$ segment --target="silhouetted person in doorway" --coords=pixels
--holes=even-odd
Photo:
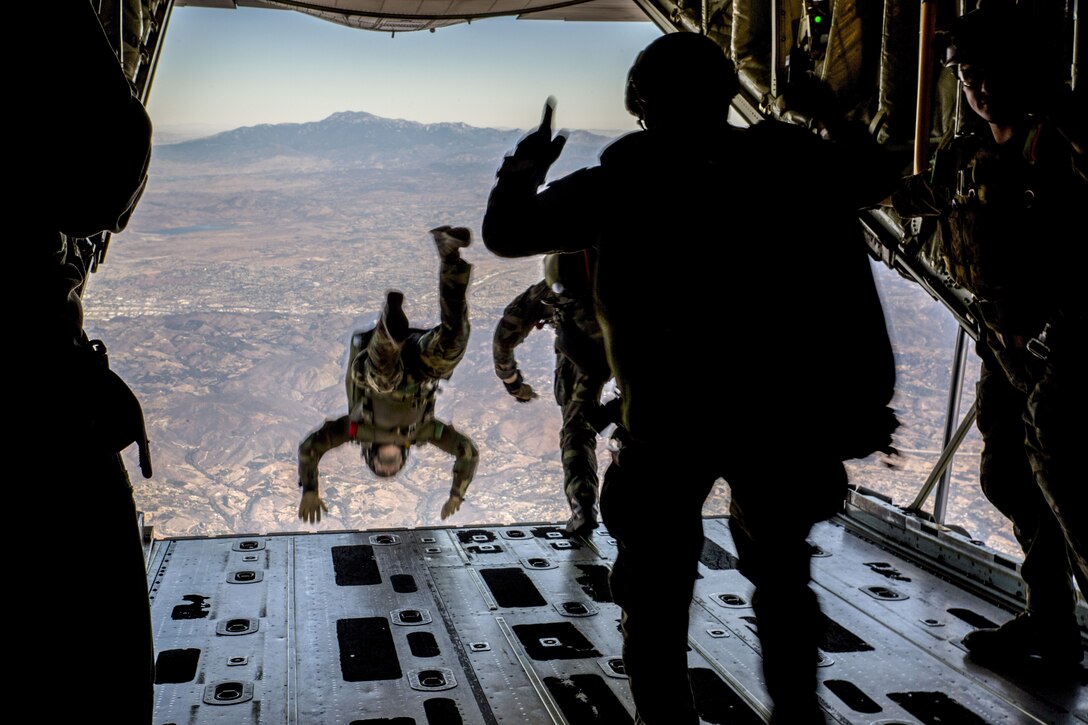
[[[40,692],[43,682],[54,682],[59,690],[46,703],[50,720],[61,722],[84,720],[106,696],[110,720],[138,725],[152,723],[154,654],[145,552],[131,482],[120,452],[135,443],[139,445],[141,473],[150,478],[152,471],[142,407],[126,383],[110,368],[105,342],[90,339],[84,328],[83,294],[107,237],[124,230],[144,190],[151,153],[151,121],[132,89],[89,1],[74,0],[49,7],[47,50],[35,34],[12,26],[5,34],[16,43],[11,58],[49,57],[45,67],[13,68],[11,73],[9,129],[18,148],[9,165],[10,252],[13,326],[8,329],[19,433],[17,491],[9,503],[28,525],[18,525],[11,540],[22,542],[7,569],[35,631],[20,652],[14,692]]]
[[[1077,97],[1059,80],[1058,65],[1046,62],[1050,41],[1029,12],[1004,3],[991,2],[958,18],[944,32],[947,64],[955,69],[971,114],[983,123],[981,130],[952,137],[938,148],[931,173],[910,176],[890,200],[899,215],[937,217],[936,256],[954,281],[973,294],[973,311],[981,324],[976,350],[981,361],[977,393],[977,424],[983,443],[979,471],[982,492],[1010,521],[1025,555],[1020,570],[1026,593],[1026,608],[1008,623],[971,632],[962,641],[974,658],[987,663],[1018,667],[1042,665],[1066,667],[1082,661],[1081,629],[1077,621],[1075,578],[1082,592],[1088,591],[1088,491],[1081,450],[1088,437],[1088,379],[1080,350],[1088,325],[1082,278],[1088,262],[1085,242],[1077,236],[1088,201],[1088,122],[1083,89]]]
[[[599,162],[541,187],[566,138],[552,136],[550,101],[539,129],[527,135],[499,168],[483,223],[483,242],[493,253],[512,257],[588,248],[598,250],[595,294],[607,352],[623,405],[615,458],[605,474],[601,500],[602,518],[619,547],[610,582],[614,599],[623,609],[624,662],[640,723],[694,725],[698,720],[687,674],[688,613],[703,545],[701,506],[717,479],[728,481],[732,494],[730,524],[743,573],[755,584],[754,602],[774,723],[797,725],[824,722],[816,695],[816,668],[823,621],[810,581],[809,529],[841,508],[848,488],[843,459],[889,449],[896,420],[888,405],[894,389],[894,359],[855,210],[886,197],[900,172],[869,138],[854,141],[844,129],[825,142],[805,128],[767,121],[747,130],[729,124],[730,99],[738,92],[737,74],[721,48],[704,36],[682,32],[662,36],[640,53],[628,75],[625,104],[645,128],[616,140],[601,153]],[[750,297],[753,279],[778,287]]]

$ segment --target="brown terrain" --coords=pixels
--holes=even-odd
[[[416,327],[438,323],[437,256],[427,230],[442,224],[467,226],[477,235],[495,167],[518,136],[510,133],[422,145],[416,137],[377,138],[365,151],[306,147],[297,139],[316,124],[283,125],[221,135],[213,145],[194,143],[155,148],[150,184],[128,229],[113,239],[105,262],[91,280],[85,299],[87,333],[106,342],[112,365],[141,399],[151,438],[154,477],[140,479],[134,447],[125,452],[138,503],[159,538],[310,530],[297,517],[297,444],[312,428],[347,411],[343,382],[350,333],[373,324],[388,288],[405,291],[407,313]],[[473,330],[467,354],[439,395],[437,415],[473,437],[482,455],[464,507],[448,524],[559,522],[568,516],[558,452],[559,412],[551,395],[553,332],[548,328],[533,332],[517,352],[525,377],[542,395],[525,405],[506,394],[491,366],[491,334],[506,304],[543,274],[540,259],[504,260],[489,253],[477,239],[463,256],[475,265],[469,303]],[[853,482],[890,496],[897,505],[910,505],[940,451],[955,328],[952,317],[918,287],[880,266],[878,274],[899,359],[897,457],[892,468],[876,458],[849,464]],[[415,447],[406,470],[393,479],[375,479],[352,445],[329,452],[321,464],[322,493],[331,510],[315,528],[326,530],[412,527],[439,524],[439,510],[449,488],[451,459],[433,447]],[[978,434],[972,433],[956,462],[948,519],[996,549],[1015,555],[1019,552],[1006,523],[981,497],[977,484]],[[555,174],[591,163],[607,138],[587,136],[569,144]],[[365,117],[370,126],[401,124],[398,133],[440,134],[449,129]],[[707,515],[727,513],[729,488],[722,483],[707,502]],[[347,114],[320,122],[361,121]],[[603,439],[598,448],[603,472],[606,456]],[[811,424],[819,425],[819,411],[808,411]]]

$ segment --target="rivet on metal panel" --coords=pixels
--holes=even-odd
[[[215,633],[227,636],[243,634],[253,634],[260,626],[260,619],[246,619],[240,618],[223,620],[215,625]]]
[[[720,604],[727,607],[747,607],[748,603],[746,599],[741,596],[734,593],[724,593],[716,595],[716,597]]]
[[[441,672],[434,670],[429,670],[420,673],[419,681],[422,686],[434,688],[443,686],[447,683]]]
[[[432,668],[424,670],[410,670],[407,675],[410,686],[417,690],[447,690],[458,686],[453,672],[445,668]]]
[[[221,701],[236,700],[242,697],[243,691],[243,687],[241,683],[230,682],[232,683],[223,683],[217,686],[214,691],[214,699]]]
[[[240,570],[229,574],[227,579],[228,583],[235,583],[248,584],[263,581],[263,572],[252,570]]]
[[[489,643],[485,642],[473,642],[469,644],[469,648],[473,651],[488,651],[491,649]]]
[[[235,656],[228,658],[227,663],[228,666],[239,666],[244,665],[248,663],[248,656]]]
[[[540,645],[544,647],[555,647],[561,645],[561,641],[558,638],[548,637],[546,638],[541,638],[539,641]]]
[[[889,601],[904,600],[909,598],[908,596],[888,587],[877,585],[876,586],[862,587],[862,591],[864,591],[871,596],[875,598]]]
[[[730,637],[729,632],[725,630],[716,628],[706,630],[708,634],[712,637],[717,638],[726,638]]]
[[[390,611],[390,620],[393,624],[411,626],[424,625],[432,622],[432,617],[426,610],[414,609],[402,609]]]
[[[232,681],[228,680],[209,683],[204,690],[203,703],[210,705],[235,705],[253,700],[253,686],[251,682]]]
[[[921,620],[924,625],[931,627],[937,627],[944,626],[944,623],[939,620],[931,618]]]

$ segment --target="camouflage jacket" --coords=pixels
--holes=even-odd
[[[493,358],[496,375],[504,381],[519,371],[515,350],[534,329],[542,329],[546,324],[556,331],[555,349],[557,353],[567,356],[583,371],[594,372],[607,371],[607,363],[604,353],[603,335],[596,316],[592,298],[570,297],[552,290],[544,279],[526,289],[506,306],[493,335]]]
[[[931,174],[910,176],[892,196],[893,206],[899,215],[937,217],[937,228],[930,242],[931,261],[975,296],[980,320],[1002,346],[1020,347],[1058,317],[1084,322],[1085,303],[1075,278],[1085,269],[1086,245],[1074,238],[1079,215],[1088,201],[1085,161],[1051,125],[1041,121],[1021,129],[1011,141],[998,146],[986,130],[980,135],[963,135],[944,143],[937,149]]]
[[[414,330],[409,343],[405,345],[405,375],[396,389],[386,393],[379,393],[356,384],[350,371],[345,378],[350,414],[326,422],[303,440],[298,449],[300,487],[316,490],[318,483],[318,468],[320,460],[329,450],[349,442],[367,446],[371,444],[394,443],[408,447],[421,443],[429,443],[455,457],[451,492],[463,497],[475,473],[478,461],[478,451],[472,440],[450,425],[434,418],[435,401],[438,388],[437,381],[422,373],[423,366],[413,353],[419,349],[414,343],[424,331]],[[350,359],[354,359],[366,349],[367,336],[357,333],[353,336]]]

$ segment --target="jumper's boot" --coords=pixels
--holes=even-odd
[[[408,321],[402,309],[403,295],[400,291],[390,290],[375,330],[369,341],[365,354],[360,354],[352,364],[356,384],[379,393],[388,393],[395,389],[403,379],[404,369],[401,353],[404,343],[409,334]]]
[[[399,343],[405,339],[409,332],[409,322],[402,308],[404,299],[403,292],[390,289],[387,293],[387,298],[380,321],[383,331],[392,341]]]
[[[1073,616],[1055,618],[1024,612],[999,627],[975,630],[966,635],[962,641],[972,657],[982,663],[1009,666],[1016,666],[1034,662],[1058,668],[1075,666],[1083,660],[1083,653],[1079,626]]]
[[[471,244],[471,233],[469,229],[464,227],[452,227],[448,225],[443,225],[430,230],[442,262],[451,264],[460,258],[459,250]]]
[[[570,499],[570,505],[572,514],[566,525],[566,531],[571,534],[581,536],[586,536],[599,526],[596,510],[596,498],[592,491],[587,493],[574,495]]]

